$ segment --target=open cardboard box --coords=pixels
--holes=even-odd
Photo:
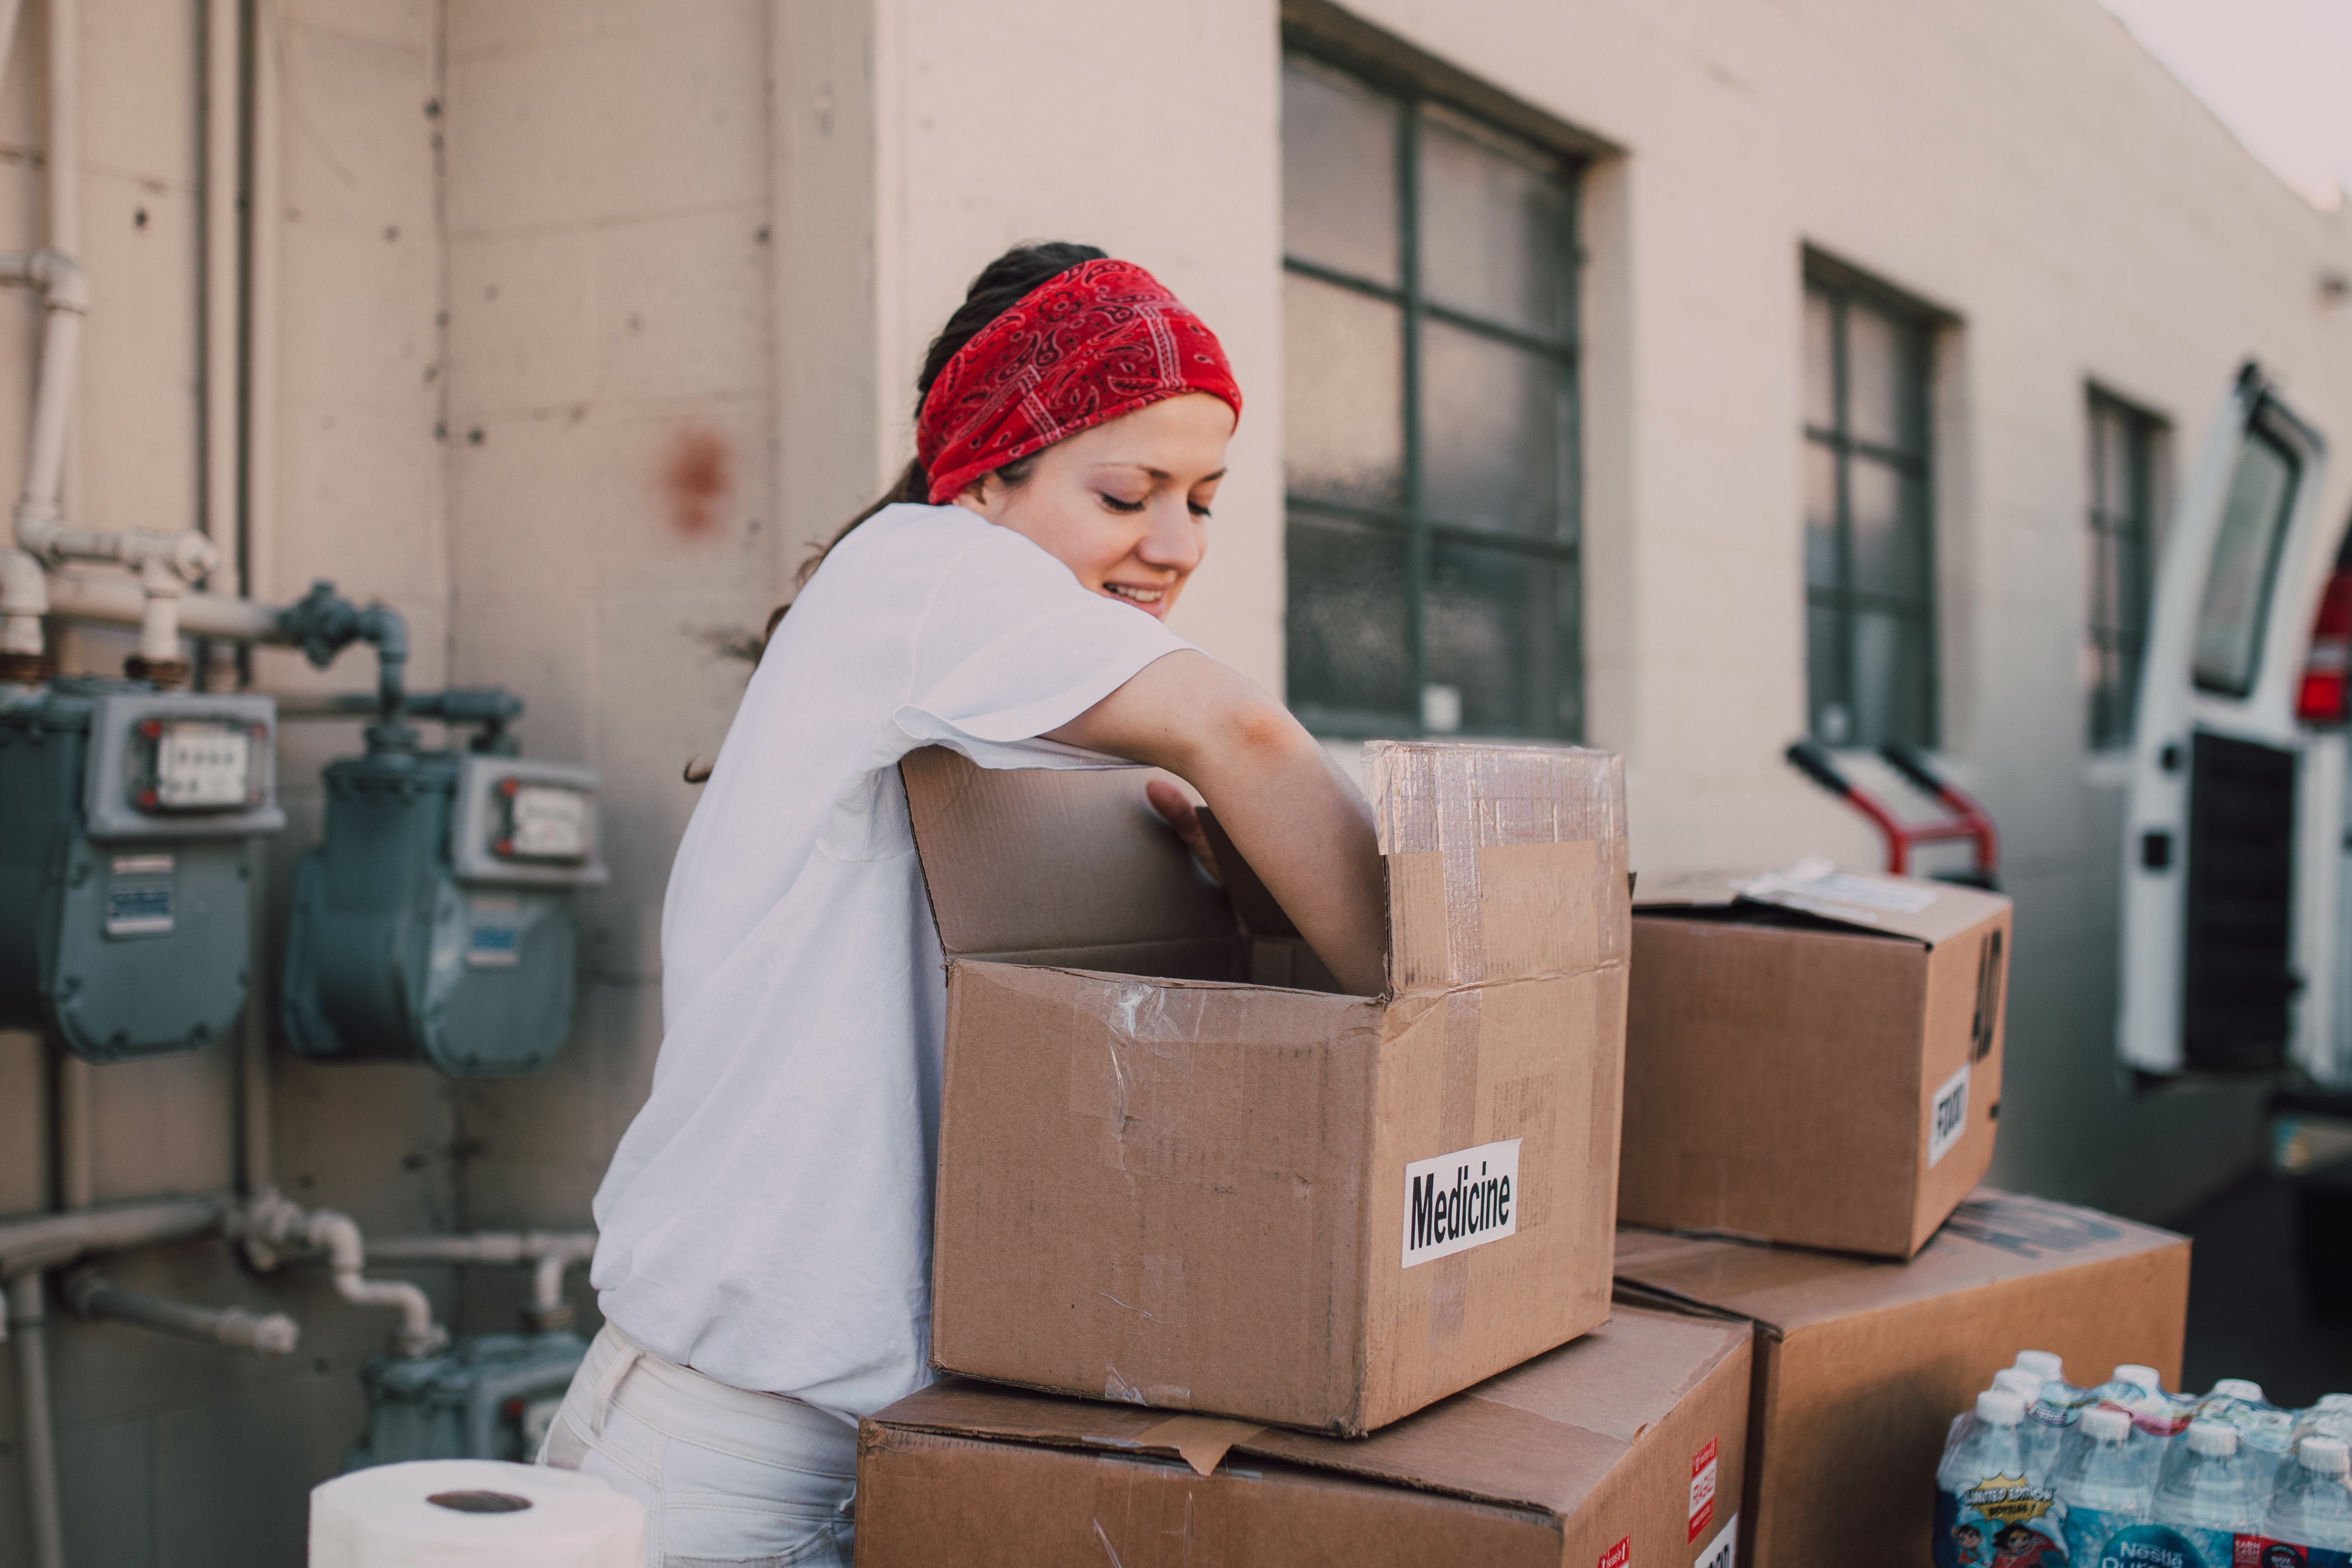
[[[2000,1090],[2011,902],[1999,895],[1940,882],[1839,872],[1813,864],[1790,874],[1643,876],[1635,898],[1619,1217],[1627,1224],[1714,1232],[1904,1258],[1913,1255],[1990,1169]]]
[[[1822,1563],[1927,1563],[1935,1473],[1949,1423],[2021,1348],[2058,1352],[2072,1382],[2095,1384],[2121,1363],[2155,1366],[2169,1388],[2179,1385],[2188,1300],[2189,1246],[2185,1237],[2085,1208],[1980,1187],[1913,1259],[1897,1262],[1624,1227],[1617,1243],[1621,1300],[1679,1304],[1687,1310],[1734,1314],[1757,1325],[1756,1368],[1739,1563],[1746,1568],[1807,1568]]]
[[[1623,1307],[1605,1327],[1363,1439],[1339,1439],[1195,1415],[1175,1415],[963,1382],[935,1384],[863,1421],[859,1434],[857,1559],[861,1568],[1044,1568],[1130,1564],[1523,1565],[1527,1568],[1733,1568],[1751,1380],[1748,1325]]]
[[[1628,932],[1622,765],[1605,752],[1564,749],[1374,742],[1365,757],[1389,895],[1388,991],[1381,997],[1341,996],[1225,844],[1228,894],[1206,879],[1144,801],[1140,771],[986,770],[945,749],[917,752],[901,764],[911,818],[948,966],[948,1023],[934,1259],[932,1359],[939,1368],[1066,1393],[1359,1436],[1563,1342],[1608,1318]]]

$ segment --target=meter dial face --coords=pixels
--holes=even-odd
[[[150,813],[241,811],[262,798],[256,774],[257,751],[255,728],[239,721],[209,720],[165,721],[151,719],[136,726],[137,747],[129,782],[132,805]]]
[[[509,803],[508,833],[496,847],[498,854],[508,858],[539,859],[582,859],[590,853],[591,809],[588,796],[579,790],[509,780],[503,785]]]

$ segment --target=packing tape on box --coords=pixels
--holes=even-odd
[[[421,1460],[362,1469],[322,1483],[310,1493],[309,1568],[640,1568],[644,1552],[644,1508],[599,1479],[571,1471],[488,1459]]]

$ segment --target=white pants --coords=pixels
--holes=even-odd
[[[745,1392],[646,1352],[609,1322],[593,1341],[549,1431],[540,1463],[596,1476],[646,1506],[646,1568],[784,1568],[790,1565],[848,1568],[852,1555],[856,1429],[831,1415],[784,1396]]]

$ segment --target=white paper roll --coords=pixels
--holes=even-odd
[[[421,1460],[362,1469],[323,1483],[310,1493],[309,1568],[640,1568],[643,1557],[643,1506],[595,1479],[570,1471],[489,1460]]]

